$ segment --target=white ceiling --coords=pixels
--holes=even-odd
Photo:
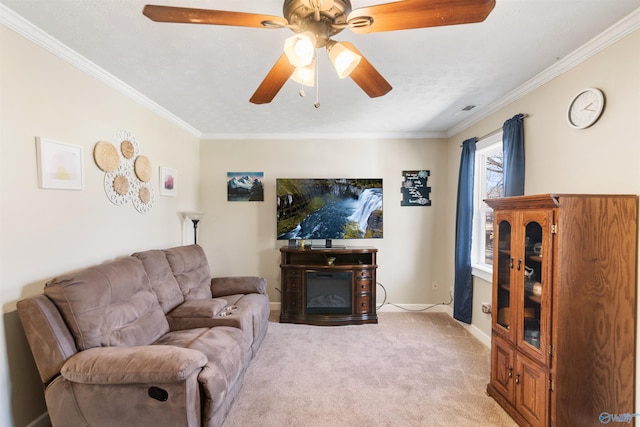
[[[146,3],[257,13],[281,16],[283,0],[1,0],[4,24],[10,19],[13,27],[31,27],[30,23],[78,54],[137,97],[158,105],[194,133],[207,138],[347,137],[378,136],[445,136],[466,123],[470,123],[545,71],[559,64],[569,55],[640,7],[640,0],[498,0],[495,8],[484,23],[359,35],[346,30],[333,38],[353,42],[394,88],[386,96],[371,99],[350,79],[340,80],[331,68],[325,52],[319,52],[319,109],[314,108],[315,89],[307,88],[305,98],[298,96],[300,86],[292,81],[287,82],[271,104],[257,105],[249,103],[249,99],[282,52],[283,40],[291,34],[287,29],[274,30],[220,26],[154,23],[141,14]],[[353,9],[386,1],[351,0]],[[470,113],[461,111],[467,105],[477,105]]]

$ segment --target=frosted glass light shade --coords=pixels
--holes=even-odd
[[[312,32],[306,31],[307,32],[300,33],[290,37],[285,40],[284,51],[290,63],[296,67],[304,67],[310,64],[314,57],[316,42],[316,38]]]
[[[332,41],[327,44],[327,51],[330,59],[340,79],[341,78],[345,78],[349,76],[352,71],[356,68],[362,58],[359,54],[355,53],[339,42]]]
[[[304,67],[297,67],[291,76],[290,79],[302,85],[311,87],[315,86],[315,68],[316,60],[314,59],[310,64]]]

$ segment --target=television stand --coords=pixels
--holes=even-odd
[[[309,249],[284,246],[280,248],[281,256],[281,278],[282,296],[280,322],[329,326],[377,323],[376,302],[376,259],[377,249],[370,247],[338,247]]]

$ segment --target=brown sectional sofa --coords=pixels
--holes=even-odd
[[[141,252],[56,278],[46,283],[43,294],[18,301],[18,312],[45,388],[45,399],[53,426],[220,426],[239,391],[249,362],[264,339],[268,328],[269,305],[265,280],[257,277],[212,278],[202,247],[191,245],[167,249]]]

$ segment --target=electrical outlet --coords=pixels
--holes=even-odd
[[[438,283],[437,281],[433,281],[432,284],[432,290],[438,290]]]
[[[492,308],[490,303],[482,303],[482,312],[488,314],[489,314],[492,312]]]

